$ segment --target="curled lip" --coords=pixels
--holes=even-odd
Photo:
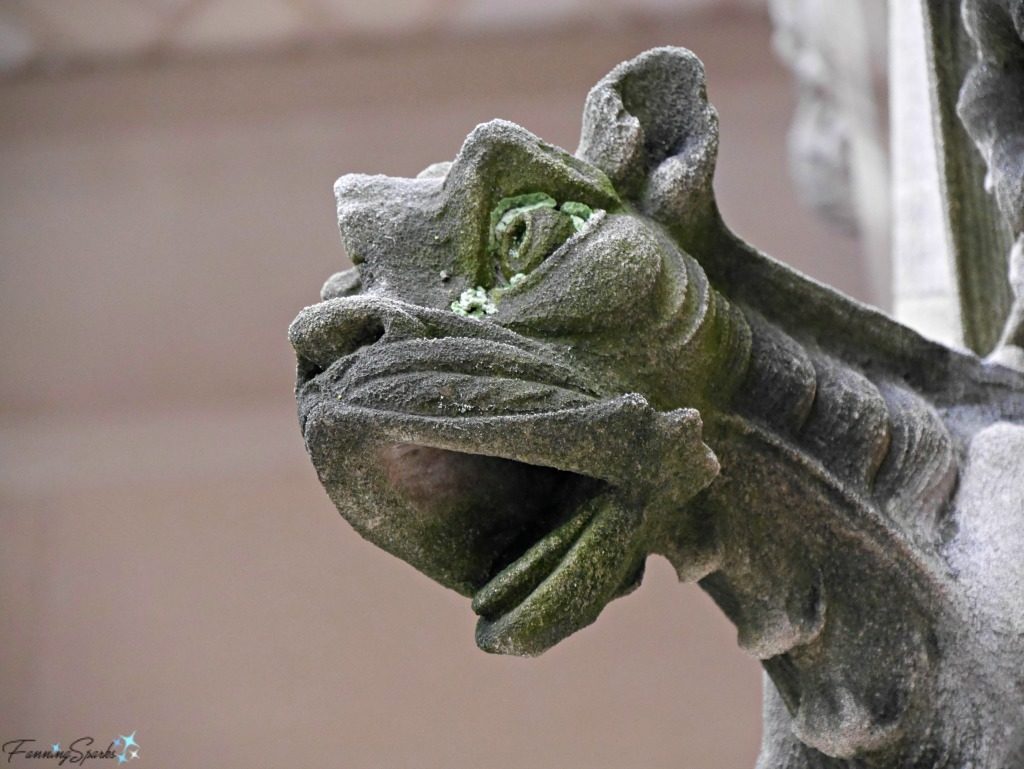
[[[344,373],[332,381],[332,391],[350,404],[415,413],[450,415],[445,402],[459,402],[458,414],[495,413],[517,414],[557,409],[593,401],[596,395],[567,367],[506,343],[462,337],[398,341],[388,344],[376,354],[359,356],[356,361],[340,361],[337,370],[327,375]],[[382,397],[399,391],[402,397]]]
[[[428,416],[460,417],[487,414],[520,414],[559,409],[594,401],[598,396],[578,372],[545,346],[498,325],[459,317],[454,314],[372,296],[331,299],[303,310],[293,323],[289,332],[298,354],[296,393],[302,430],[310,412],[325,398],[350,406]]]
[[[524,598],[535,590],[540,584],[559,564],[575,543],[593,517],[594,511],[590,506],[583,505],[546,535],[537,541],[515,560],[494,574],[488,582],[475,593],[472,604],[473,611],[488,620],[494,620],[518,606]]]

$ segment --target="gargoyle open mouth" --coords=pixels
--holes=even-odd
[[[684,435],[697,455],[686,461],[707,476],[715,462],[699,442],[699,420],[694,412],[656,413],[640,395],[609,397],[593,390],[554,350],[495,325],[389,299],[359,296],[327,301],[303,311],[292,326],[291,338],[299,354],[298,401],[305,441],[321,479],[340,511],[363,536],[448,586],[473,597],[473,608],[480,617],[477,640],[485,650],[534,655],[595,619],[606,603],[637,583],[646,553],[642,533],[651,490],[650,470],[665,465],[660,456]]]
[[[644,559],[635,537],[641,518],[640,512],[616,505],[616,494],[607,482],[578,473],[507,458],[407,443],[384,445],[376,453],[391,488],[418,518],[433,523],[418,533],[406,526],[405,540],[395,552],[442,581],[472,597],[472,608],[480,618],[477,627],[477,641],[487,651],[532,654],[541,652],[564,635],[594,620],[606,603],[638,583]],[[412,543],[415,555],[396,551]],[[491,432],[502,427],[492,423],[482,429]],[[412,559],[426,557],[427,564]],[[402,514],[391,507],[391,515]]]

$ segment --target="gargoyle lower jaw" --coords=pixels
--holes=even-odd
[[[554,442],[567,423],[597,429],[620,404],[606,404],[517,417],[472,417],[456,420],[376,411],[325,401],[306,421],[306,440],[321,478],[343,515],[365,537],[441,583],[471,597],[478,616],[477,642],[485,651],[523,655],[539,654],[562,638],[594,621],[606,604],[636,583],[646,553],[643,535],[644,504],[597,475],[608,475],[607,457],[598,457],[589,472],[564,466],[574,462],[572,452]]]
[[[537,655],[569,634],[593,622],[606,604],[636,583],[647,552],[649,513],[695,493],[713,479],[718,463],[700,440],[700,421],[694,411],[657,412],[635,394],[532,413],[492,416],[469,412],[461,416],[429,416],[356,405],[323,392],[304,403],[306,443],[322,481],[341,513],[363,536],[443,584],[472,597],[479,619],[476,640],[485,651],[523,655]],[[432,475],[443,480],[441,487],[430,487]],[[671,487],[672,499],[658,496]],[[672,481],[657,476],[669,472]]]
[[[474,595],[473,608],[480,617],[477,624],[476,639],[478,646],[486,652],[531,656],[541,653],[576,631],[592,623],[611,600],[632,590],[642,578],[646,547],[643,535],[644,510],[628,504],[612,490],[607,488],[583,502],[556,528],[495,576]]]

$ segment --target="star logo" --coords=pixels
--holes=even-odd
[[[116,757],[120,765],[132,760],[140,758],[140,754],[138,749],[140,746],[135,738],[138,731],[134,731],[129,735],[120,735],[112,741],[113,749],[122,751]]]
[[[51,746],[53,754],[54,753],[58,753],[60,750],[60,743],[56,743]]]

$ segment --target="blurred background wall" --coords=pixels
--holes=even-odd
[[[135,730],[146,766],[332,766],[385,768],[752,767],[760,735],[760,669],[735,648],[734,631],[696,587],[678,585],[668,564],[653,561],[641,591],[609,607],[599,622],[535,661],[490,657],[475,649],[469,604],[360,540],[332,509],[304,455],[291,396],[293,361],[284,330],[329,274],[348,265],[336,233],[331,184],[344,171],[412,175],[431,162],[451,158],[475,123],[503,116],[570,150],[577,145],[580,111],[588,88],[617,62],[655,44],[685,44],[704,59],[722,131],[717,190],[726,221],[760,248],[856,296],[868,299],[857,244],[829,232],[796,204],[785,168],[785,133],[793,102],[788,76],[771,54],[768,18],[759,0],[279,0],[249,4],[239,0],[6,0],[0,7],[0,572],[0,742],[25,737],[44,746],[90,734],[100,743]]]

